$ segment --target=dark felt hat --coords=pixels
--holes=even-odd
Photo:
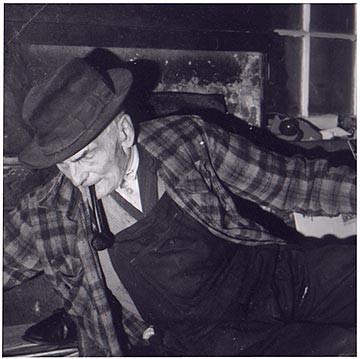
[[[35,136],[19,155],[19,160],[33,168],[44,168],[49,167],[70,157],[88,144],[99,135],[102,130],[112,121],[119,112],[132,84],[132,76],[130,71],[124,68],[117,68],[109,70],[103,76],[81,58],[75,58],[62,66],[52,75],[36,86],[31,89],[25,99],[23,107],[23,120],[33,128]]]

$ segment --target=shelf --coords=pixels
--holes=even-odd
[[[76,342],[71,343],[64,345],[51,345],[31,343],[22,339],[22,336],[27,328],[34,324],[25,324],[3,327],[3,350],[2,355],[5,357],[17,356],[34,357],[78,357],[79,355]]]

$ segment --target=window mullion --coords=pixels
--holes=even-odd
[[[301,115],[307,117],[309,114],[309,96],[310,74],[310,20],[311,4],[302,4],[302,29],[304,33],[302,40],[301,66],[301,71],[300,94],[301,92],[300,107]]]

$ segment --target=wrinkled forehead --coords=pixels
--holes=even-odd
[[[63,161],[64,163],[71,162],[75,162],[85,155],[86,155],[87,151],[88,153],[89,151],[90,144],[89,144],[83,148],[76,153],[67,159]]]
[[[66,163],[75,162],[77,161],[81,158],[85,156],[85,155],[96,147],[97,147],[97,143],[105,141],[106,143],[109,131],[106,130],[112,125],[110,124],[94,139],[87,145],[74,154],[70,157],[64,160],[62,163]]]

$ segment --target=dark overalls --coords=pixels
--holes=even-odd
[[[165,193],[148,215],[117,235],[115,244],[109,251],[114,268],[146,322],[155,326],[155,336],[150,340],[156,350],[154,355],[175,356],[203,356],[278,355],[320,355],[355,354],[355,337],[354,330],[356,318],[355,257],[355,246],[348,244],[331,244],[316,248],[308,249],[292,246],[264,246],[248,247],[228,242],[215,236],[177,206]]]

